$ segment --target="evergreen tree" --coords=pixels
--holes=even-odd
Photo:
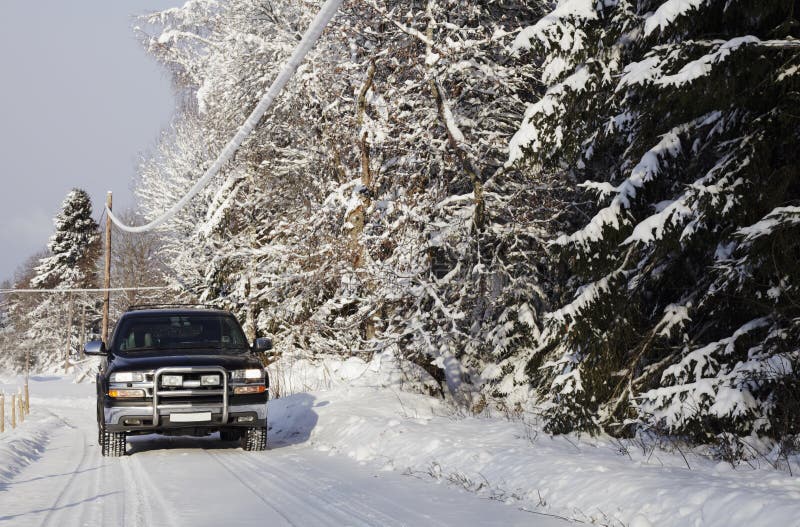
[[[538,23],[523,30],[516,44],[544,58],[542,81],[548,86],[545,94],[527,109],[525,120],[511,144],[511,161],[534,172],[544,169],[579,184],[590,203],[581,205],[582,226],[554,238],[551,248],[572,276],[566,284],[574,299],[547,315],[539,346],[528,357],[526,373],[545,401],[549,430],[560,432],[575,430],[629,432],[634,423],[703,440],[755,433],[776,437],[797,433],[798,360],[800,336],[800,267],[800,179],[798,173],[800,126],[796,113],[800,75],[800,42],[793,1],[620,1],[563,0]]]
[[[98,225],[92,217],[91,199],[84,190],[74,189],[67,194],[60,211],[54,219],[55,231],[48,244],[49,254],[40,259],[29,282],[29,287],[44,289],[68,289],[97,287],[96,265],[99,248],[99,238]],[[41,367],[63,364],[63,358],[66,351],[63,347],[66,340],[68,304],[72,304],[73,314],[77,315],[81,306],[86,306],[90,328],[96,324],[99,308],[96,298],[91,298],[84,294],[44,293],[36,296],[35,301],[25,312],[18,312],[18,327],[23,328],[26,342],[34,351],[33,360]],[[72,352],[76,350],[80,339],[76,316],[71,329],[70,339]]]
[[[49,255],[41,260],[39,266],[35,269],[36,275],[30,280],[30,286],[36,288],[83,288],[95,286],[96,280],[95,262],[98,255],[99,245],[98,225],[92,217],[92,204],[88,193],[81,189],[74,189],[67,194],[62,204],[62,209],[54,219],[55,232],[48,243]]]

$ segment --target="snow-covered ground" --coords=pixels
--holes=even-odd
[[[308,440],[318,419],[313,418],[327,406],[319,395],[299,395],[273,402],[273,434],[268,452],[245,452],[235,444],[211,438],[171,438],[156,436],[142,436],[129,439],[128,455],[120,459],[100,457],[94,420],[93,386],[55,377],[41,377],[31,383],[31,415],[21,426],[0,436],[0,524],[19,526],[30,525],[139,525],[143,526],[266,525],[525,525],[558,526],[565,522],[528,513],[444,484],[439,485],[319,450]],[[303,428],[289,429],[290,422],[302,423]]]
[[[785,473],[765,468],[736,468],[700,457],[624,448],[611,439],[550,438],[525,419],[462,416],[438,399],[399,391],[387,384],[392,377],[353,360],[341,364],[330,363],[314,372],[303,365],[303,384],[315,381],[314,390],[286,396],[270,402],[270,450],[253,454],[215,438],[136,437],[129,440],[128,456],[118,459],[100,457],[95,438],[93,384],[74,384],[67,378],[41,377],[31,382],[32,414],[20,428],[0,436],[0,524],[19,525],[94,525],[100,523],[134,525],[290,524],[301,525],[566,525],[559,517],[604,525],[647,526],[800,525],[800,480]]]

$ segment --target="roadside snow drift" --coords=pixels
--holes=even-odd
[[[282,525],[359,525],[420,524],[459,525],[479,520],[480,525],[561,525],[559,517],[606,526],[705,526],[800,525],[800,481],[789,474],[768,468],[733,467],[695,454],[670,453],[605,438],[593,439],[545,435],[533,420],[516,416],[466,416],[441,399],[397,390],[399,376],[391,356],[384,355],[369,363],[353,359],[312,364],[299,361],[284,365],[283,373],[317,389],[274,399],[269,403],[269,451],[255,454],[219,440],[216,434],[208,438],[130,437],[127,456],[118,461],[100,457],[96,443],[93,386],[45,376],[31,382],[32,413],[23,425],[0,436],[0,520],[13,518],[16,525],[82,521],[87,518],[133,525],[148,525],[166,518],[174,525],[210,525],[234,518],[244,526],[267,520]],[[207,507],[223,496],[239,509],[232,517],[229,508]],[[293,384],[285,377],[281,384],[287,390]]]
[[[604,525],[711,526],[800,525],[800,479],[768,467],[733,466],[701,456],[640,448],[608,438],[594,439],[545,435],[531,419],[465,416],[439,399],[394,390],[384,369],[395,367],[385,356],[368,364],[352,358],[344,363],[329,361],[317,370],[304,369],[304,383],[329,386],[328,390],[289,396],[270,402],[271,441],[291,442],[386,470],[449,483],[519,508]]]

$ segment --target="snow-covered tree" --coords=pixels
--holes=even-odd
[[[527,107],[524,123],[511,142],[510,161],[535,173],[546,170],[579,184],[588,203],[580,204],[581,225],[554,238],[552,248],[573,276],[566,284],[574,299],[547,315],[538,348],[530,353],[525,370],[545,401],[551,431],[604,429],[620,433],[636,422],[705,440],[724,433],[780,435],[796,433],[800,415],[786,413],[797,393],[800,314],[798,307],[800,196],[797,173],[800,133],[796,112],[800,49],[793,2],[733,2],[721,0],[614,1],[561,0],[550,13],[518,35],[516,47],[542,57],[545,94]]]
[[[41,260],[40,265],[35,269],[36,275],[29,281],[32,288],[76,288],[93,286],[96,281],[95,263],[98,253],[99,236],[97,223],[92,217],[92,208],[91,199],[85,190],[75,188],[69,192],[62,204],[62,209],[54,219],[55,232],[48,243],[49,255]]]
[[[514,26],[535,20],[541,11],[537,2],[494,3],[433,0],[347,4],[275,105],[215,184],[172,224],[176,234],[166,234],[171,266],[178,282],[202,299],[218,301],[240,313],[250,329],[279,334],[280,346],[317,352],[369,353],[390,347],[428,368],[456,392],[469,392],[488,379],[487,390],[504,395],[515,386],[504,363],[536,336],[536,320],[547,295],[539,286],[543,249],[539,241],[557,202],[541,184],[542,199],[534,199],[534,187],[513,167],[503,168],[507,143],[521,119],[520,100],[527,100],[536,67],[528,58],[511,56]],[[151,217],[165,209],[198,175],[255,104],[317,8],[301,1],[230,0],[224,3],[197,2],[148,17],[147,47],[174,72],[187,102],[172,134],[165,136],[157,153],[144,162],[138,193]]]
[[[39,289],[68,289],[97,287],[97,275],[96,266],[99,248],[98,225],[92,217],[92,206],[90,196],[82,189],[73,189],[67,195],[54,221],[55,231],[48,244],[48,254],[39,260],[27,285]],[[64,347],[67,341],[68,314],[70,303],[75,317],[70,336],[71,348],[76,351],[81,339],[77,322],[79,310],[85,305],[91,322],[97,318],[98,309],[97,300],[84,294],[56,293],[43,293],[33,297],[33,303],[25,301],[26,311],[17,309],[18,326],[24,329],[25,344],[34,350],[35,359],[42,365],[62,364],[66,351]]]
[[[34,310],[41,300],[37,295],[7,293],[9,294],[3,295],[3,310],[6,316],[6,324],[2,333],[2,356],[0,362],[7,369],[11,371],[21,371],[25,367],[24,358],[25,348],[30,348],[30,344],[25,337],[28,322],[28,314]],[[30,280],[35,276],[35,269],[49,252],[44,249],[26,259],[15,271],[14,276],[8,285],[8,289],[24,289],[29,287]]]

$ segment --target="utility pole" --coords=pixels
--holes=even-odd
[[[106,213],[105,242],[105,257],[104,286],[105,290],[104,295],[102,329],[101,337],[103,342],[107,342],[108,338],[110,297],[111,273],[111,231],[112,221],[110,215]],[[109,212],[112,210],[113,201],[111,190],[107,195],[106,206]]]
[[[73,319],[73,298],[70,293],[68,303],[68,307],[65,350],[65,356],[64,369],[65,375],[68,371],[69,365],[69,360],[71,348],[71,335]]]
[[[81,318],[79,340],[79,360],[83,361],[85,357],[84,355],[85,335],[86,309],[85,300],[82,304]]]
[[[29,392],[30,354],[30,347],[26,345],[26,352],[25,359],[26,363],[25,370],[25,383],[24,387],[25,395],[25,413],[28,414],[30,413],[30,396]]]

